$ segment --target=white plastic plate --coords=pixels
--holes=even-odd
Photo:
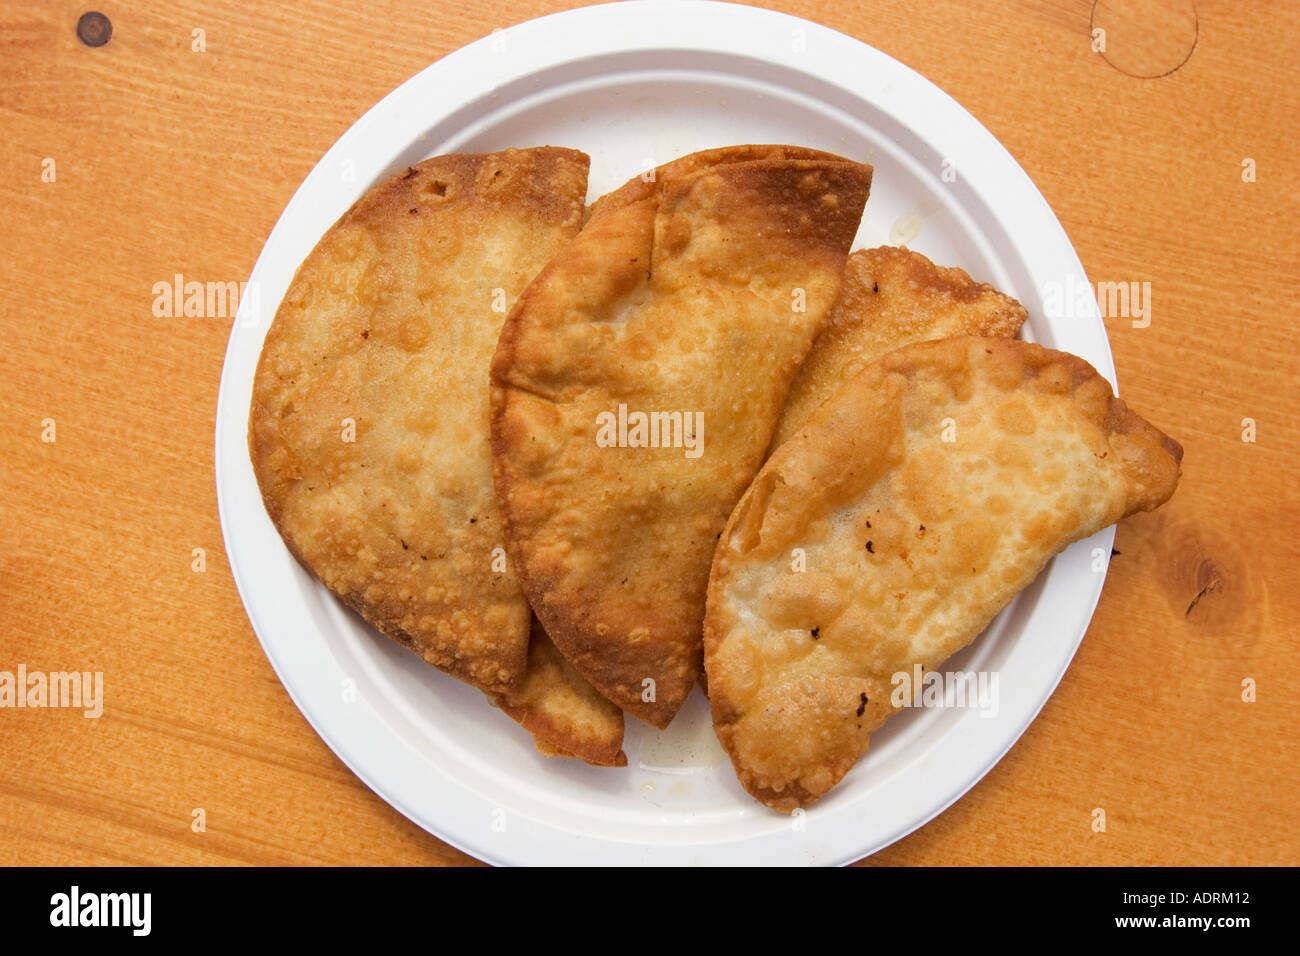
[[[374,632],[324,590],[292,559],[264,511],[244,437],[253,377],[264,334],[297,267],[328,227],[369,187],[426,156],[551,144],[579,148],[592,156],[592,199],[653,165],[699,149],[741,143],[791,143],[829,150],[875,165],[874,183],[856,246],[906,242],[942,265],[957,265],[1017,297],[1031,313],[1025,336],[1084,357],[1115,384],[1106,334],[1077,255],[1048,205],[1016,162],[971,115],[926,79],[873,48],[813,23],[762,9],[696,0],[639,0],[562,12],[494,33],[438,61],[388,95],[339,139],[297,190],[259,256],[229,342],[218,403],[215,462],[222,527],[235,580],[264,650],[296,705],[340,758],[393,807],[440,838],[483,860],[504,864],[840,864],[868,855],[923,825],[970,789],[1016,741],[1054,690],[1085,632],[1102,587],[1114,529],[1068,548],[946,671],[984,670],[998,673],[997,714],[976,708],[916,709],[898,715],[873,737],[871,751],[827,797],[794,819],[771,812],[744,794],[712,733],[706,702],[697,690],[666,733],[628,720],[628,769],[602,769],[538,755],[528,734],[489,705],[482,694],[435,670]]]

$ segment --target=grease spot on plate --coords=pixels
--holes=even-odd
[[[897,219],[891,228],[889,240],[892,245],[905,245],[915,240],[921,231],[922,219],[915,213],[907,213]]]
[[[727,764],[729,761],[714,732],[707,699],[698,690],[692,693],[667,729],[659,731],[648,728],[641,736],[638,756],[640,769],[675,774],[690,773]]]

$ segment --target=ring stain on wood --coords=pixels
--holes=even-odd
[[[1121,524],[1121,533],[1125,540],[1118,550],[1135,554],[1154,576],[1173,619],[1181,621],[1188,633],[1209,639],[1210,647],[1201,649],[1216,658],[1250,657],[1259,635],[1265,601],[1263,580],[1250,572],[1251,563],[1237,538],[1219,529],[1222,519],[1194,519],[1185,510],[1195,505],[1180,502],[1176,494],[1166,513],[1138,515]]]

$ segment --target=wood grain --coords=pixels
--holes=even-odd
[[[152,285],[179,273],[198,280],[243,281],[291,193],[327,148],[368,107],[423,66],[493,29],[572,5],[544,0],[428,3],[105,3],[102,7],[0,1],[0,330],[0,580],[0,668],[103,670],[110,702],[99,721],[65,710],[0,710],[0,864],[462,864],[474,862],[411,824],[362,785],[319,740],[280,686],[249,627],[223,555],[212,477],[213,414],[229,318],[154,318]],[[950,91],[1009,148],[1053,205],[1094,281],[1151,282],[1151,325],[1107,319],[1123,396],[1186,447],[1184,484],[1165,510],[1124,522],[1104,594],[1086,641],[1057,691],[1025,736],[975,789],[928,826],[872,858],[871,863],[1300,863],[1295,641],[1300,615],[1295,384],[1300,378],[1295,116],[1300,115],[1300,6],[1198,0],[1196,49],[1180,68],[1156,80],[1130,77],[1091,49],[1089,0],[1005,3],[788,0],[779,9],[824,23],[886,51]],[[94,50],[76,40],[76,20],[89,8],[112,19],[112,41]],[[1170,56],[1166,42],[1115,60]],[[1106,809],[1107,832],[1091,831],[1093,809]],[[1241,701],[1243,678],[1257,681],[1257,701]],[[193,548],[206,550],[206,572],[191,571]],[[206,833],[190,829],[193,809],[205,809]],[[1243,418],[1256,421],[1256,442],[1242,442]],[[193,29],[205,30],[206,53],[192,52]],[[43,419],[54,419],[57,441],[42,442]],[[44,159],[55,160],[56,181],[42,182]],[[1255,160],[1256,182],[1242,182],[1246,158]]]

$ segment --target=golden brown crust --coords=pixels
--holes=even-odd
[[[871,168],[839,158],[810,158],[788,147],[739,147],[659,167],[652,182],[637,179],[597,202],[583,231],[531,284],[506,322],[493,363],[492,462],[511,555],[531,604],[557,646],[599,690],[627,711],[659,727],[667,725],[694,683],[700,666],[700,633],[709,560],[727,514],[762,459],[785,389],[829,311],[869,187]],[[693,459],[677,448],[597,447],[598,414],[615,414],[621,403],[631,411],[703,415],[703,453]]]
[[[824,795],[866,751],[871,733],[894,712],[892,675],[920,666],[929,672],[974,638],[1058,551],[1135,511],[1157,507],[1175,491],[1182,449],[1115,399],[1107,382],[1080,358],[1029,343],[997,338],[963,337],[913,345],[889,354],[847,382],[770,458],[736,507],[718,544],[710,576],[704,652],[715,728],[746,790],[768,806],[787,813]]]
[[[540,268],[581,226],[588,158],[573,150],[548,147],[491,154],[443,156],[423,162],[371,189],[329,230],[300,267],[268,332],[255,378],[249,430],[250,454],[268,513],[298,561],[378,629],[447,672],[489,691],[505,691],[521,680],[527,655],[529,610],[512,574],[494,569],[493,551],[504,544],[493,493],[487,442],[488,394],[486,372],[506,309]]]
[[[792,385],[772,440],[772,450],[790,438],[825,400],[847,380],[891,351],[913,343],[964,335],[1015,337],[1028,315],[1021,303],[986,284],[976,282],[962,269],[937,266],[921,254],[903,247],[884,246],[852,253],[847,262],[840,295],[828,321]]]
[[[593,765],[620,767],[627,765],[627,759],[621,748],[624,734],[623,712],[588,683],[556,648],[540,623],[533,618],[526,676],[517,689],[493,698],[500,709],[534,735],[537,749],[545,755],[580,758]]]
[[[679,180],[705,169],[743,162],[783,160],[799,160],[837,163],[845,161],[844,157],[814,149],[783,144],[745,144],[710,149],[688,154],[655,168],[652,175],[641,174],[632,178],[621,187],[599,198],[590,208],[590,215],[598,211],[607,212],[624,205],[654,197],[658,191],[658,183],[667,180]]]
[[[533,739],[536,750],[544,756],[574,759],[580,759],[576,755],[566,751],[550,742],[545,737],[534,735]]]

